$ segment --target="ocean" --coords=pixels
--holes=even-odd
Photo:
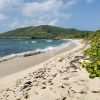
[[[65,41],[66,40],[54,40],[40,39],[32,39],[34,40],[30,39],[32,40],[22,39],[0,39],[0,58],[7,56],[8,57],[12,55],[12,56],[16,55],[19,56],[17,55],[22,55],[26,53],[35,52],[44,52],[52,50],[57,49],[56,47],[57,47],[68,42],[69,42],[69,40]]]

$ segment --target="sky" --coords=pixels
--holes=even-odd
[[[10,30],[12,30],[18,28],[31,26],[44,25],[50,25],[57,26],[65,28],[75,28],[81,30],[90,30],[94,31],[100,29],[100,0],[0,0],[0,33]]]

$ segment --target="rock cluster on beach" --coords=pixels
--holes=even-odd
[[[100,81],[97,79],[89,79],[87,74],[84,69],[81,68],[80,64],[82,60],[86,59],[82,53],[82,51],[84,47],[82,46],[83,47],[79,48],[76,50],[69,53],[63,53],[56,56],[52,58],[44,63],[35,66],[40,67],[33,71],[34,67],[32,69],[27,75],[20,78],[20,75],[19,78],[15,81],[12,80],[12,81],[3,86],[3,84],[0,84],[0,100],[100,100],[100,84],[98,84]],[[96,83],[96,87],[95,85]]]

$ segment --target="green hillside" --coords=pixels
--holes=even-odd
[[[32,27],[34,26],[30,27],[21,28],[9,31],[2,34],[0,34],[0,38],[26,38],[41,39],[54,39],[69,38],[75,38],[84,37],[88,34],[90,33],[87,31],[82,31],[70,28],[68,29],[66,29],[54,26],[44,25],[39,25],[41,26]]]

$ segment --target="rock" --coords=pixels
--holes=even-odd
[[[64,97],[60,100],[66,100],[66,97]]]
[[[44,86],[40,89],[45,89],[47,87]]]

